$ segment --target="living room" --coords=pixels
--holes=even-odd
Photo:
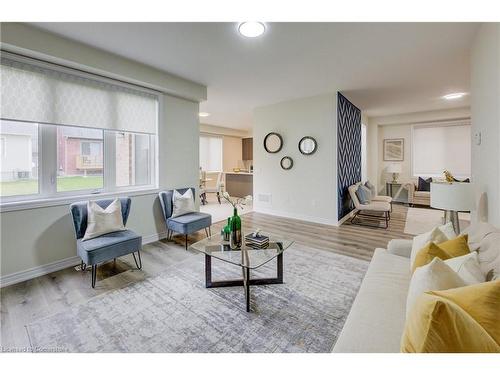
[[[331,361],[342,361],[340,353],[500,353],[500,245],[500,104],[500,23],[482,22],[480,15],[468,22],[398,22],[236,22],[234,14],[224,22],[132,22],[96,22],[87,16],[79,22],[52,22],[45,18],[1,23],[1,178],[0,182],[1,274],[1,354],[23,352],[88,353],[327,353]]]

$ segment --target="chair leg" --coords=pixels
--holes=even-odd
[[[81,271],[85,271],[86,270],[86,266],[87,266],[83,261],[82,259],[81,264]]]
[[[185,238],[185,249],[188,250],[188,236],[186,233]]]
[[[209,225],[208,229],[209,233],[209,236],[211,236],[211,228]]]
[[[141,260],[140,250],[137,251],[139,263],[136,258],[135,253],[132,253],[137,269],[141,270],[142,268],[142,258]]]
[[[220,192],[219,194],[219,192],[215,193],[217,194],[218,203],[221,204]]]
[[[91,283],[92,288],[95,288],[96,281],[97,265],[97,264],[93,265],[92,266]]]
[[[209,237],[209,234],[207,228],[203,228],[205,229],[206,236]]]
[[[388,223],[390,218],[390,214],[391,213],[387,212],[385,214],[385,229],[389,228],[388,227]]]

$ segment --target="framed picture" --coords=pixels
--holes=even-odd
[[[384,139],[384,144],[383,155],[384,161],[404,161],[404,139]]]

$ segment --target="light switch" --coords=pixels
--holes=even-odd
[[[481,145],[481,132],[479,131],[477,132],[475,132],[473,137],[474,139],[474,143],[477,145]]]

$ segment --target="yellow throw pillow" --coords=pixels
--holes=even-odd
[[[500,280],[441,291],[427,292],[421,295],[411,310],[407,320],[401,343],[401,351],[409,353],[476,353],[489,352],[500,353]]]
[[[423,266],[429,263],[436,257],[440,258],[441,260],[445,260],[456,257],[465,255],[471,253],[467,243],[468,239],[468,235],[466,234],[438,244],[430,242],[420,250],[418,252],[415,258],[415,260],[412,266],[412,272],[414,272],[417,267]]]

